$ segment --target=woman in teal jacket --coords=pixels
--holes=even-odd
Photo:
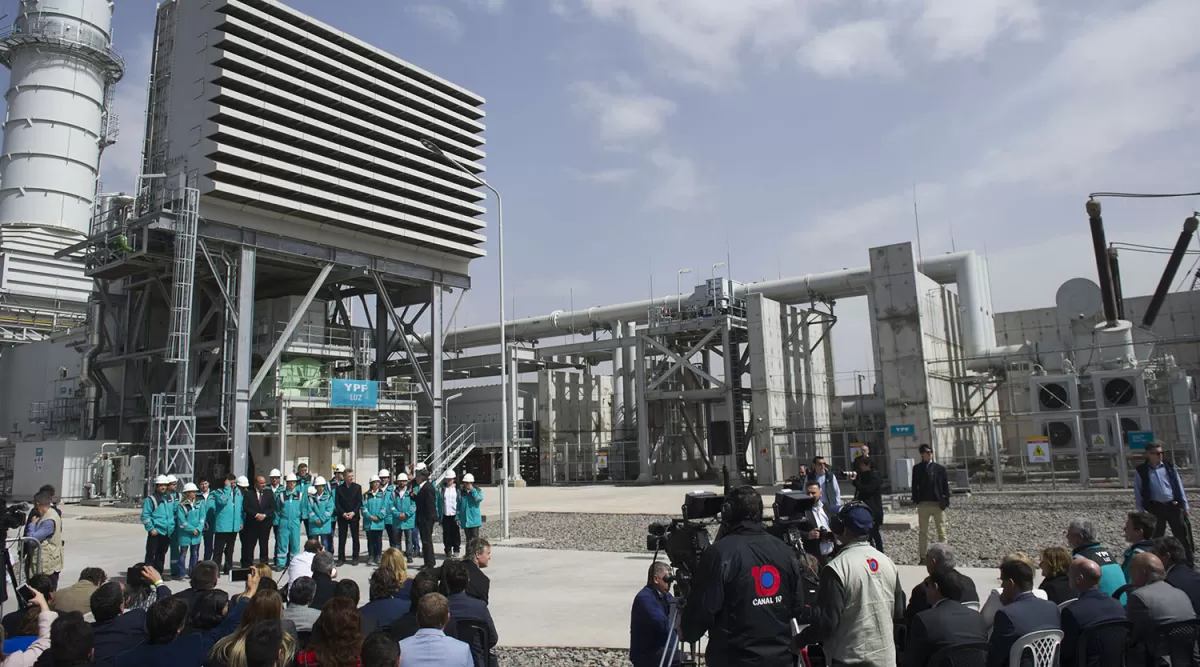
[[[243,526],[243,489],[248,488],[249,484],[246,478],[227,474],[224,488],[216,490],[211,497],[215,512],[214,527],[215,531],[214,560],[223,573],[228,574],[233,566],[233,554],[236,538]]]
[[[303,516],[306,523],[307,535],[320,540],[326,552],[333,553],[334,498],[333,493],[329,491],[324,477],[316,476],[314,483],[316,494],[308,494]]]
[[[145,562],[160,572],[164,572],[164,563],[168,553],[175,520],[173,512],[174,507],[167,495],[167,477],[159,475],[154,481],[154,490],[144,500],[141,516],[141,520],[147,534]]]
[[[397,483],[393,490],[391,520],[397,539],[405,553],[408,563],[412,563],[416,553],[415,544],[412,539],[412,534],[415,529],[416,504],[408,486],[409,479],[407,473],[400,473],[397,478]]]
[[[191,482],[184,485],[183,498],[176,506],[176,539],[180,549],[176,565],[177,571],[184,577],[189,577],[197,562],[202,541],[207,508],[205,502],[196,498],[198,487]]]
[[[459,525],[464,529],[466,539],[468,543],[479,536],[479,531],[482,524],[481,507],[483,499],[482,491],[475,486],[473,474],[468,473],[463,476],[458,502],[457,517]]]
[[[381,488],[379,476],[373,476],[370,480],[370,488],[364,493],[362,513],[364,528],[367,534],[368,542],[368,560],[367,565],[378,565],[381,559],[382,551],[382,536],[387,523],[390,512],[389,495]]]

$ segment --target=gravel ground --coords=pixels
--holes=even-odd
[[[500,667],[556,667],[560,665],[584,667],[629,667],[628,650],[569,648],[519,648],[497,647],[495,651]]]
[[[1076,516],[1092,520],[1097,526],[1103,543],[1117,550],[1124,549],[1122,530],[1126,513],[1132,510],[1132,499],[1124,494],[1083,493],[1038,496],[1025,494],[956,497],[948,514],[949,542],[956,548],[960,565],[988,567],[997,565],[1001,556],[1012,551],[1026,551],[1036,560],[1041,548],[1065,544],[1064,534],[1067,523]],[[670,517],[651,515],[532,513],[512,518],[510,529],[512,537],[539,539],[526,547],[533,548],[639,553],[644,551],[647,527],[652,522],[666,522]],[[899,564],[918,564],[917,531],[884,532],[885,551]],[[499,520],[485,523],[483,534],[494,541],[498,538],[501,528]],[[93,520],[138,524],[139,518],[133,515],[97,518]],[[434,535],[440,548],[441,535]],[[905,512],[911,514],[916,511],[909,507]]]

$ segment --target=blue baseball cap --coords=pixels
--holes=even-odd
[[[868,534],[874,525],[874,519],[869,510],[863,507],[853,507],[845,512],[843,520],[846,528],[857,535],[864,535]]]

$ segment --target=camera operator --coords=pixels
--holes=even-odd
[[[827,562],[835,550],[835,537],[832,532],[830,518],[822,502],[822,489],[820,484],[815,481],[810,481],[805,488],[807,496],[815,501],[814,505],[806,514],[806,524],[812,528],[803,535],[802,543],[805,551],[817,558],[820,563]]]
[[[52,493],[42,490],[34,497],[34,508],[25,531],[25,537],[39,541],[41,552],[40,557],[33,560],[33,573],[50,575],[56,589],[64,558],[62,543],[62,518],[52,506],[53,498]]]
[[[702,553],[691,593],[682,608],[681,634],[685,641],[696,642],[708,631],[707,664],[712,667],[792,667],[793,659],[788,650],[792,619],[803,612],[804,600],[801,572],[794,550],[764,530],[762,498],[752,486],[739,486],[727,495],[722,515],[721,534],[713,545]]]
[[[630,647],[630,661],[634,667],[659,667],[663,662],[664,650],[669,656],[679,640],[674,633],[675,628],[670,627],[670,607],[673,601],[672,595],[668,592],[671,569],[668,563],[656,561],[649,567],[647,584],[635,597],[631,612]],[[681,663],[682,655],[676,648],[671,666]]]
[[[871,510],[862,503],[852,502],[843,507],[833,521],[833,528],[843,546],[821,571],[817,601],[812,610],[811,623],[793,640],[793,650],[798,653],[804,646],[820,643],[828,666],[835,667],[842,665],[857,665],[875,667],[895,667],[894,623],[903,617],[904,597],[896,567],[889,558],[868,543],[873,525]]]

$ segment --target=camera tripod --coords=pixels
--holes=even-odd
[[[659,667],[672,667],[677,650],[682,642],[681,635],[680,598],[676,595],[669,603],[668,634],[660,660]],[[691,658],[686,658],[681,661],[681,667],[696,667],[699,663],[699,656],[697,643],[691,642]]]
[[[0,564],[2,564],[4,569],[4,573],[0,573],[0,580],[5,572],[7,574],[12,587],[14,597],[17,599],[18,608],[24,607],[23,602],[18,593],[20,586],[8,546],[6,537],[4,547],[0,552]],[[0,596],[0,611],[3,611],[3,601],[7,596]],[[0,593],[4,592],[0,589]]]

